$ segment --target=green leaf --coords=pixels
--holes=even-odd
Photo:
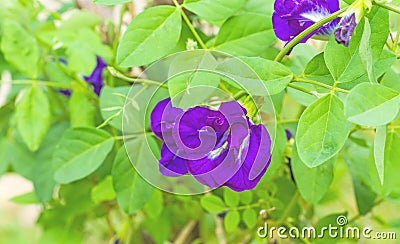
[[[333,174],[334,164],[336,160],[336,156],[316,167],[310,168],[300,159],[297,151],[297,147],[298,146],[294,145],[292,154],[292,158],[291,163],[294,177],[299,191],[303,197],[308,203],[312,204],[316,204],[321,200],[328,190],[332,182],[333,178]]]
[[[320,53],[312,58],[306,66],[303,73],[304,76],[310,79],[322,82],[326,84],[328,84],[332,85],[333,83],[333,79],[327,66],[326,65],[325,60],[324,53]]]
[[[232,207],[236,207],[239,203],[239,194],[233,191],[228,188],[225,188],[224,191],[224,200],[227,206]]]
[[[227,208],[221,198],[217,196],[213,195],[206,195],[202,197],[200,201],[201,206],[206,210],[211,213],[220,213],[226,210]]]
[[[377,195],[374,193],[372,184],[375,183],[371,180],[371,176],[369,168],[365,163],[370,161],[371,151],[368,145],[360,145],[356,143],[351,143],[350,140],[344,148],[342,156],[352,176],[354,191],[357,203],[357,206],[360,214],[363,215],[369,212],[373,208],[375,201]],[[380,182],[377,186],[381,187]],[[374,165],[374,171],[376,168]]]
[[[56,169],[52,163],[53,156],[55,149],[63,134],[68,128],[69,124],[65,123],[58,123],[53,125],[50,129],[43,142],[39,150],[36,152],[34,162],[32,166],[31,175],[30,179],[32,180],[35,190],[35,192],[39,200],[43,203],[47,203],[51,198],[52,200],[54,187],[56,183],[53,176]]]
[[[255,13],[264,15],[268,16],[272,16],[272,13],[274,9],[274,2],[272,1],[267,2],[263,0],[248,0],[244,8],[243,7],[243,12],[250,13]]]
[[[134,168],[123,146],[119,150],[115,159],[112,171],[114,189],[117,195],[117,200],[119,205],[126,213],[131,214],[141,209],[149,200],[152,196],[155,189],[138,174]],[[146,142],[145,138],[139,138],[128,142],[130,147],[131,146],[138,149],[137,153],[133,159],[137,161],[145,161],[149,154],[152,153],[147,150],[139,150],[144,147],[140,146]]]
[[[358,78],[366,73],[365,72],[364,66],[359,55],[357,51],[359,46],[360,40],[363,32],[364,22],[358,24],[356,29],[352,36],[349,47],[346,47],[336,42],[334,35],[332,35],[328,43],[324,53],[325,62],[333,77],[337,81],[344,82],[348,82]]]
[[[98,4],[111,5],[120,4],[124,3],[131,2],[131,0],[94,0],[94,3]]]
[[[225,217],[224,220],[224,224],[225,230],[229,233],[233,233],[231,232],[237,231],[238,226],[240,222],[240,217],[239,212],[235,210],[236,211],[229,211]]]
[[[179,9],[171,6],[157,6],[146,10],[134,18],[130,24],[119,45],[117,53],[117,62],[122,67],[127,67],[138,66],[148,64],[162,57],[167,54],[169,50],[175,47],[179,39],[182,25],[181,17]]]
[[[33,192],[29,192],[24,194],[16,196],[10,199],[11,202],[18,204],[38,204],[39,202],[35,193]]]
[[[379,84],[362,83],[353,88],[347,98],[345,108],[345,113],[349,121],[365,126],[377,126],[384,125],[394,120],[399,111],[400,105],[399,93],[391,89]]]
[[[229,84],[245,91],[254,96],[265,96],[277,94],[281,92],[286,88],[288,83],[293,79],[293,75],[289,69],[279,63],[260,58],[255,58],[241,57],[240,59],[236,58],[228,59],[218,65],[219,66],[215,69],[230,78],[231,80],[225,79]]]
[[[273,61],[257,57],[244,57],[240,59],[242,60],[253,69],[256,74],[264,83],[270,95],[274,95],[279,93],[283,91],[291,81],[293,78],[293,74],[290,69],[278,62]]]
[[[328,94],[315,102],[305,110],[300,119],[296,136],[297,142],[297,147],[300,158],[308,167],[315,167],[325,162],[336,155],[343,146],[349,134],[351,124],[345,118],[343,104],[337,96],[332,94]]]
[[[53,164],[57,167],[54,178],[58,183],[65,184],[84,178],[95,171],[101,165],[108,154],[111,150],[114,144],[114,139],[106,132],[98,129],[88,128],[74,128],[65,132],[54,154]]]
[[[370,45],[371,45],[373,57],[374,61],[377,61],[380,56],[385,45],[390,31],[389,12],[385,9],[378,7],[373,7],[372,11],[367,16],[369,19],[371,30]]]
[[[4,54],[4,58],[17,69],[28,76],[34,79],[37,77],[38,70],[39,56],[39,48],[35,38],[18,23],[12,20],[6,19],[2,19],[2,26],[1,50]]]
[[[376,133],[374,143],[374,155],[375,163],[378,173],[381,184],[383,184],[384,180],[384,156],[385,150],[386,134],[386,125],[382,125],[384,126],[378,126],[376,129]]]
[[[257,214],[255,210],[250,208],[244,210],[242,218],[244,222],[249,229],[251,229],[255,227],[257,223]]]
[[[328,226],[337,229],[335,228],[339,229],[340,225],[338,223],[338,219],[341,220],[346,221],[347,219],[347,213],[339,213],[335,214],[332,214],[324,217],[318,220],[317,224],[315,226],[315,230],[322,230],[328,228]],[[326,244],[337,243],[337,240],[329,235],[322,235],[322,238],[318,236],[321,234],[317,232],[316,235],[316,241],[313,237],[315,243],[322,244]]]
[[[174,58],[170,66],[168,75],[173,78],[168,80],[168,89],[173,105],[181,108],[186,109],[197,105],[203,103],[210,98],[211,95],[215,94],[215,91],[219,84],[222,77],[221,75],[210,71],[213,71],[218,64],[216,58],[210,52],[198,51],[185,52],[180,54]]]
[[[77,89],[72,92],[72,94],[69,100],[70,115],[70,119],[71,127],[95,127],[95,117],[97,113],[97,109],[94,103],[88,95],[88,92],[80,89]]]
[[[400,155],[400,135],[395,132],[389,132],[386,137],[384,160],[384,177],[383,190],[382,195],[387,195],[400,187],[400,178],[395,172],[400,172],[400,165],[398,162]]]
[[[214,47],[213,49],[231,54],[235,56],[257,56],[264,52],[275,39],[271,24],[267,17],[263,15],[253,14],[249,13],[232,17],[225,22],[221,27],[215,41]]]
[[[102,181],[92,189],[91,194],[91,199],[96,203],[113,200],[116,196],[116,194],[113,188],[112,182],[112,178],[113,177],[109,176]]]
[[[122,131],[122,118],[123,110],[129,91],[132,87],[114,87],[104,86],[101,92],[100,97],[100,104],[101,114],[104,120],[105,120],[111,125],[121,131]],[[134,99],[130,102],[137,107],[138,107],[137,103]]]
[[[240,202],[244,204],[248,204],[247,205],[251,203],[253,198],[253,195],[251,191],[243,191],[238,193],[240,198]]]
[[[371,28],[368,19],[365,19],[364,27],[364,31],[360,42],[359,53],[361,60],[364,65],[364,67],[367,72],[370,82],[375,82],[375,80],[373,68],[373,56],[371,44],[370,40],[371,38]]]
[[[148,216],[152,219],[157,219],[161,214],[163,210],[163,196],[162,191],[158,190],[155,190],[148,201],[144,206],[144,209],[147,215]]]
[[[50,109],[50,105],[47,97],[40,87],[36,86],[31,86],[28,91],[27,90],[20,102],[17,106],[17,118],[18,116],[17,125],[18,129],[25,143],[31,151],[36,151],[39,147],[43,140],[50,126],[51,114]]]
[[[246,4],[246,0],[232,0],[228,1],[220,0],[184,0],[184,7],[202,18],[209,21],[213,22],[217,22],[222,21],[228,18],[236,13]]]
[[[1,139],[0,142],[0,176],[2,176],[7,170],[9,166],[9,163],[7,157],[7,151],[8,147],[6,139]]]

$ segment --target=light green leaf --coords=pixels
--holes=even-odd
[[[326,84],[333,85],[333,81],[334,82],[329,70],[326,65],[325,60],[324,53],[320,53],[312,58],[306,66],[304,70],[303,75],[307,78],[314,80],[319,81]]]
[[[364,67],[367,72],[370,82],[375,82],[375,80],[373,68],[373,55],[370,41],[371,37],[371,28],[368,19],[365,19],[364,30],[360,43],[359,52],[359,54],[364,65]]]
[[[144,209],[147,215],[148,216],[152,219],[157,219],[157,217],[159,217],[163,210],[163,195],[161,190],[155,190],[148,201],[144,206]]]
[[[122,131],[122,120],[123,110],[129,91],[131,88],[130,86],[126,87],[114,87],[104,86],[101,92],[100,97],[100,104],[101,114],[104,120],[109,124],[121,131]],[[139,106],[136,101],[132,99],[130,104]]]
[[[299,191],[303,197],[308,203],[312,204],[316,204],[321,200],[328,190],[332,182],[333,178],[333,174],[334,164],[336,160],[336,156],[316,167],[310,168],[303,162],[301,160],[298,154],[296,145],[294,145],[292,155],[292,159],[291,163],[294,177]]]
[[[16,112],[18,117],[17,124],[18,129],[25,143],[31,151],[36,151],[41,144],[50,126],[51,118],[50,105],[47,97],[40,87],[36,86],[32,86],[24,95],[19,104],[17,104]]]
[[[244,204],[250,204],[253,198],[253,193],[250,191],[243,191],[238,193],[240,198],[240,202]]]
[[[95,117],[97,113],[97,109],[93,101],[92,102],[87,92],[80,89],[77,89],[73,91],[71,96],[69,100],[70,115],[70,119],[71,127],[95,127]]]
[[[269,45],[273,42],[275,37],[272,29],[272,25],[266,16],[249,13],[232,17],[223,24],[216,38],[213,49],[231,54],[235,56],[255,56],[259,55],[267,49]]]
[[[227,208],[222,200],[222,199],[217,196],[213,195],[206,195],[202,197],[200,201],[201,206],[206,210],[211,213],[220,213],[226,210]]]
[[[40,148],[35,155],[34,163],[31,170],[31,176],[30,178],[33,183],[37,197],[43,203],[48,202],[53,196],[54,186],[57,184],[53,178],[55,170],[57,170],[52,163],[54,151],[63,134],[68,128],[69,124],[65,123],[56,123],[51,127],[44,140]]]
[[[250,229],[254,228],[257,223],[257,214],[255,210],[250,208],[244,210],[242,218],[247,227]]]
[[[74,128],[65,132],[54,154],[53,164],[57,167],[54,178],[58,183],[65,184],[81,179],[92,173],[101,165],[108,154],[111,150],[114,144],[114,139],[106,132],[98,129],[88,128]]]
[[[389,194],[400,187],[400,178],[395,172],[400,172],[400,165],[398,162],[400,155],[400,135],[395,132],[389,132],[386,137],[385,149],[384,160],[384,179],[382,195],[384,196]]]
[[[264,83],[270,95],[274,95],[279,93],[283,91],[287,86],[293,78],[293,74],[290,69],[278,62],[273,61],[257,57],[244,57],[240,59],[244,62],[251,67],[258,76]]]
[[[109,176],[102,181],[92,189],[91,193],[91,197],[94,202],[96,203],[113,200],[116,196],[116,194],[113,188],[112,182],[112,178],[113,177]]]
[[[383,184],[384,180],[384,155],[385,151],[386,135],[386,125],[381,125],[383,126],[378,126],[376,129],[376,133],[374,143],[374,155],[375,163],[378,173],[381,184]]]
[[[390,31],[389,26],[390,26],[389,17],[389,12],[385,9],[378,7],[374,7],[371,12],[367,16],[369,19],[371,30],[370,45],[371,45],[374,62],[378,60],[386,43]]]
[[[24,194],[16,196],[10,199],[10,201],[14,203],[23,205],[26,204],[38,204],[39,202],[35,193],[33,192],[29,192]]]
[[[334,35],[332,35],[328,43],[324,53],[325,62],[333,77],[337,81],[344,82],[348,82],[356,79],[360,77],[365,74],[365,69],[357,50],[358,50],[359,45],[363,31],[364,23],[359,23],[355,31],[352,36],[349,47],[346,47],[336,42]]]
[[[173,59],[169,67],[168,76],[173,78],[168,80],[168,89],[172,102],[173,106],[179,107],[185,109],[195,106],[204,102],[209,99],[212,94],[214,94],[220,82],[222,76],[212,71],[214,70],[218,63],[215,57],[209,52],[204,52],[202,49],[197,51],[185,52],[178,55]]]
[[[117,196],[117,200],[119,205],[126,213],[131,214],[141,209],[152,196],[155,188],[143,179],[135,170],[128,156],[124,147],[122,147],[118,152],[114,162],[113,169],[112,168],[113,184]],[[145,162],[149,154],[153,157],[149,150],[143,150],[142,144],[146,142],[145,138],[138,138],[128,142],[130,147],[137,149],[134,160],[139,161],[143,161]],[[148,141],[154,143],[154,139]]]
[[[225,188],[224,191],[224,200],[227,206],[232,207],[236,207],[239,203],[239,194],[233,191],[228,188]]]
[[[228,1],[220,0],[184,0],[184,7],[202,18],[209,21],[213,22],[217,22],[222,21],[228,18],[236,13],[246,4],[246,0],[232,0]]]
[[[337,96],[332,94],[328,94],[315,102],[305,110],[300,119],[296,136],[297,142],[297,147],[300,158],[308,167],[315,167],[325,162],[336,155],[343,146],[349,134],[351,124],[347,120],[344,114],[343,104]]]
[[[117,60],[120,66],[127,67],[138,66],[148,64],[158,59],[167,54],[169,50],[175,47],[180,37],[180,35],[182,24],[180,12],[177,8],[170,6],[157,6],[146,10],[133,19],[123,37],[117,51]]]
[[[4,58],[17,69],[28,76],[34,79],[37,77],[38,70],[39,54],[39,48],[35,38],[18,23],[12,20],[8,19],[2,19],[2,26],[1,50],[4,54]]]
[[[240,222],[240,216],[238,211],[234,210],[235,211],[229,211],[225,217],[224,220],[224,224],[225,230],[229,233],[236,231]]]
[[[347,98],[345,106],[345,113],[349,121],[365,126],[377,126],[384,125],[395,119],[400,107],[400,102],[399,93],[391,89],[379,84],[362,83],[353,88]]]

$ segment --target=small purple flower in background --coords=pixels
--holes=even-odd
[[[289,42],[304,30],[335,12],[339,10],[339,0],[275,0],[274,11],[272,18],[273,26],[276,36],[283,41]],[[301,40],[302,43],[306,42],[309,38],[314,37],[320,39],[328,39],[335,27],[339,23],[339,19],[336,19],[321,27]]]
[[[357,25],[356,19],[356,15],[357,14],[353,13],[352,14],[345,16],[341,21],[338,28],[336,29],[334,33],[336,41],[340,44],[345,45],[343,46],[348,47],[350,42],[350,38],[352,35]]]
[[[94,91],[97,95],[98,97],[100,94],[100,92],[103,86],[103,71],[107,66],[107,65],[103,59],[101,57],[97,56],[97,64],[95,68],[89,76],[85,76],[84,78],[89,84],[93,86],[93,89]]]
[[[160,171],[164,176],[179,176],[189,173],[199,182],[212,188],[226,186],[236,191],[253,189],[257,184],[268,168],[271,156],[271,139],[264,125],[254,125],[246,115],[246,110],[236,101],[222,103],[217,110],[198,106],[185,111],[172,106],[169,98],[159,102],[151,113],[150,121],[152,130],[164,143],[161,150]]]

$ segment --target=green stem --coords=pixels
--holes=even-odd
[[[288,86],[292,88],[303,92],[311,95],[317,96],[317,94],[316,93],[309,90],[300,86],[296,85],[292,83],[288,83],[290,84]]]
[[[327,89],[334,90],[339,92],[346,93],[346,94],[351,93],[347,90],[346,90],[339,88],[328,85],[320,82],[309,79],[296,77],[296,78],[293,79],[293,82],[299,82],[313,84],[318,86],[323,87]]]
[[[292,48],[296,45],[303,39],[317,29],[326,24],[337,18],[348,9],[346,7],[330,15],[318,22],[314,24],[302,32],[298,35],[284,47],[275,59],[275,61],[280,62],[282,61],[285,56],[289,53]]]
[[[114,68],[115,67],[108,66],[108,69],[111,75],[118,78],[131,83],[138,83],[152,85],[161,87],[167,89],[168,87],[167,85],[159,82],[145,79],[141,79],[129,77],[123,74]]]
[[[396,6],[383,3],[381,3],[377,1],[373,1],[373,4],[382,8],[384,8],[390,11],[394,12],[398,14],[400,14],[400,8],[396,7]]]
[[[32,85],[41,85],[45,86],[50,87],[61,89],[71,89],[71,86],[69,85],[52,82],[48,81],[30,80],[11,80],[12,84]]]
[[[178,2],[177,0],[173,0],[173,1],[175,5],[180,11],[183,18],[185,22],[188,26],[190,30],[194,36],[201,47],[203,49],[208,49],[203,41],[200,36],[195,29],[192,24],[188,17],[182,8],[182,7]]]

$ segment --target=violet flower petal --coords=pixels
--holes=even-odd
[[[275,0],[274,11],[272,18],[273,25],[276,36],[280,39],[286,42],[290,42],[294,38],[303,31],[315,23],[321,20],[331,14],[339,10],[339,0]],[[331,22],[323,26],[302,39],[300,42],[305,42],[313,36],[326,39],[328,38],[339,21],[337,18]]]
[[[350,43],[350,39],[357,25],[356,21],[356,17],[355,13],[352,13],[352,14],[345,16],[341,21],[338,28],[336,29],[334,33],[336,41],[340,44],[345,45],[343,46],[348,47]]]
[[[159,161],[160,165],[159,166],[160,171],[162,175],[167,176],[174,177],[183,175],[189,172],[186,166],[185,160],[177,156],[170,151],[166,145],[164,143],[161,149],[161,158]]]
[[[95,68],[90,75],[91,76],[86,76],[84,77],[85,81],[86,81],[93,86],[93,89],[96,95],[97,94],[99,97],[102,88],[103,86],[103,71],[107,66],[107,64],[105,62],[101,57],[97,56],[97,64]]]

